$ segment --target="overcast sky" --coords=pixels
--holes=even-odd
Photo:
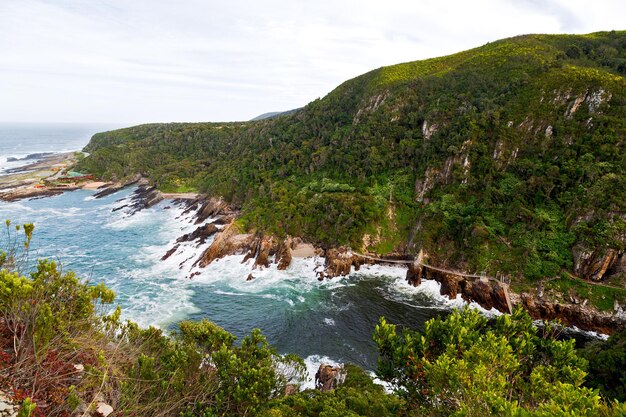
[[[450,54],[502,38],[527,33],[586,33],[602,30],[626,30],[626,1],[622,0],[359,0],[249,0],[170,0],[0,0],[0,121],[55,122],[109,122],[133,124],[146,122],[247,120],[261,113],[296,108],[325,95],[343,81],[380,66]]]

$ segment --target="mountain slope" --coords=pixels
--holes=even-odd
[[[327,95],[289,116],[243,123],[163,124],[144,125],[95,135],[85,150],[91,153],[79,167],[105,178],[123,178],[142,172],[164,190],[198,190],[223,197],[242,208],[241,227],[279,234],[302,236],[321,245],[349,244],[354,248],[381,253],[416,253],[422,248],[434,264],[534,279],[558,275],[562,269],[595,280],[626,271],[626,257],[621,257],[626,243],[626,31],[579,35],[530,35],[506,39],[454,55],[381,68],[346,82]]]

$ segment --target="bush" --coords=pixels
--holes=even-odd
[[[595,390],[583,386],[587,362],[575,353],[574,340],[560,341],[555,339],[554,328],[548,325],[541,331],[534,327],[532,318],[520,307],[511,315],[505,315],[489,320],[476,311],[466,309],[454,312],[445,319],[434,319],[427,322],[424,331],[420,333],[406,329],[399,333],[395,326],[382,319],[373,334],[380,354],[377,376],[393,385],[395,392],[406,401],[406,414],[413,415],[447,416],[452,415],[576,415],[583,416],[618,415],[626,408],[618,403],[612,408],[603,403]]]

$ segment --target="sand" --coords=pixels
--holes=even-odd
[[[312,257],[316,256],[316,251],[314,246],[310,244],[306,243],[299,243],[291,252],[292,257],[297,258],[305,258]]]
[[[93,182],[88,182],[80,187],[86,190],[95,190],[101,187],[109,185],[111,183],[99,181],[91,181]]]

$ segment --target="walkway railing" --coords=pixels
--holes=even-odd
[[[436,267],[423,263],[422,258],[422,254],[420,251],[420,256],[415,260],[406,260],[388,259],[371,256],[353,252],[351,253],[361,258],[384,263],[399,264],[420,266],[431,270],[463,277],[475,279],[485,279],[510,284],[510,278],[504,276],[496,277],[487,276],[486,274],[472,274],[459,271]]]

